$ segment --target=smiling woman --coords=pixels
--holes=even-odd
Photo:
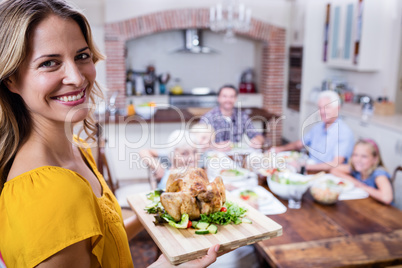
[[[38,120],[43,122],[54,121],[64,122],[72,107],[80,107],[77,105],[90,102],[88,96],[92,95],[93,86],[96,74],[95,67],[91,55],[92,54],[82,33],[77,23],[73,19],[65,20],[55,15],[51,15],[44,19],[33,29],[32,34],[28,40],[28,44],[31,49],[25,58],[21,66],[4,82],[10,91],[21,96],[29,110],[34,122]],[[74,123],[85,119],[88,113],[87,109],[77,109],[78,113],[71,119]]]
[[[133,267],[128,241],[142,229],[140,222],[134,216],[123,222],[120,206],[97,168],[88,144],[64,130],[66,126],[71,127],[82,121],[87,137],[94,139],[96,129],[91,116],[94,98],[100,91],[95,80],[96,74],[94,64],[103,57],[93,43],[90,27],[85,17],[62,0],[5,0],[0,3],[0,199],[0,251],[8,267]],[[218,247],[210,248],[207,256],[192,263],[193,267],[204,267],[215,261]],[[168,261],[162,256],[153,266],[169,267]]]

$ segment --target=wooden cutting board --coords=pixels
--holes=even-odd
[[[231,224],[223,226],[218,225],[218,234],[199,235],[195,234],[195,229],[191,228],[185,229],[177,229],[167,224],[155,226],[153,222],[154,220],[154,215],[145,213],[144,207],[151,202],[146,197],[146,192],[128,197],[128,202],[139,218],[141,222],[168,260],[174,265],[189,261],[206,255],[208,249],[213,245],[220,244],[220,252],[234,249],[243,246],[255,243],[259,241],[275,237],[282,235],[282,226],[281,226],[269,218],[239,199],[227,198],[233,200],[241,206],[248,209],[246,217],[252,221],[252,224],[243,223],[238,225]]]

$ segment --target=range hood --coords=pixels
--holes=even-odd
[[[198,29],[185,29],[184,31],[183,29],[184,39],[184,47],[176,50],[173,52],[180,53],[186,53],[201,54],[216,53],[217,51],[211,48],[202,45],[202,30]]]

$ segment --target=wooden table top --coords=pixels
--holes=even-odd
[[[390,206],[383,205],[371,198],[339,201],[334,205],[327,206],[316,203],[308,191],[303,197],[301,209],[289,209],[284,214],[268,216],[283,227],[283,235],[274,239],[262,241],[255,245],[260,255],[273,267],[353,267],[383,267],[387,265],[402,264],[402,211]],[[281,200],[286,207],[287,201]]]

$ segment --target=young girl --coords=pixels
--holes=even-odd
[[[153,149],[145,149],[141,150],[140,154],[142,158],[153,171],[156,178],[158,181],[157,188],[164,189],[166,185],[167,180],[170,174],[170,170],[172,169],[190,167],[197,167],[198,161],[198,153],[197,148],[193,147],[190,143],[188,139],[190,139],[188,131],[184,130],[175,130],[169,135],[167,144],[170,146],[167,149],[167,155],[170,161],[170,166],[169,168],[159,162],[155,158],[165,154]]]
[[[381,158],[378,146],[372,139],[365,139],[363,140],[359,140],[355,145],[349,164],[341,165],[331,170],[331,173],[339,177],[347,179],[353,182],[356,187],[359,187],[368,192],[371,197],[385,204],[391,204],[393,200],[393,189],[390,180],[390,176],[384,168]]]
[[[198,152],[203,153],[204,153],[210,150],[214,150],[213,143],[215,139],[215,132],[212,126],[212,125],[201,123],[196,123],[198,124],[193,125],[189,131],[191,141],[191,145],[192,145],[197,148]]]

